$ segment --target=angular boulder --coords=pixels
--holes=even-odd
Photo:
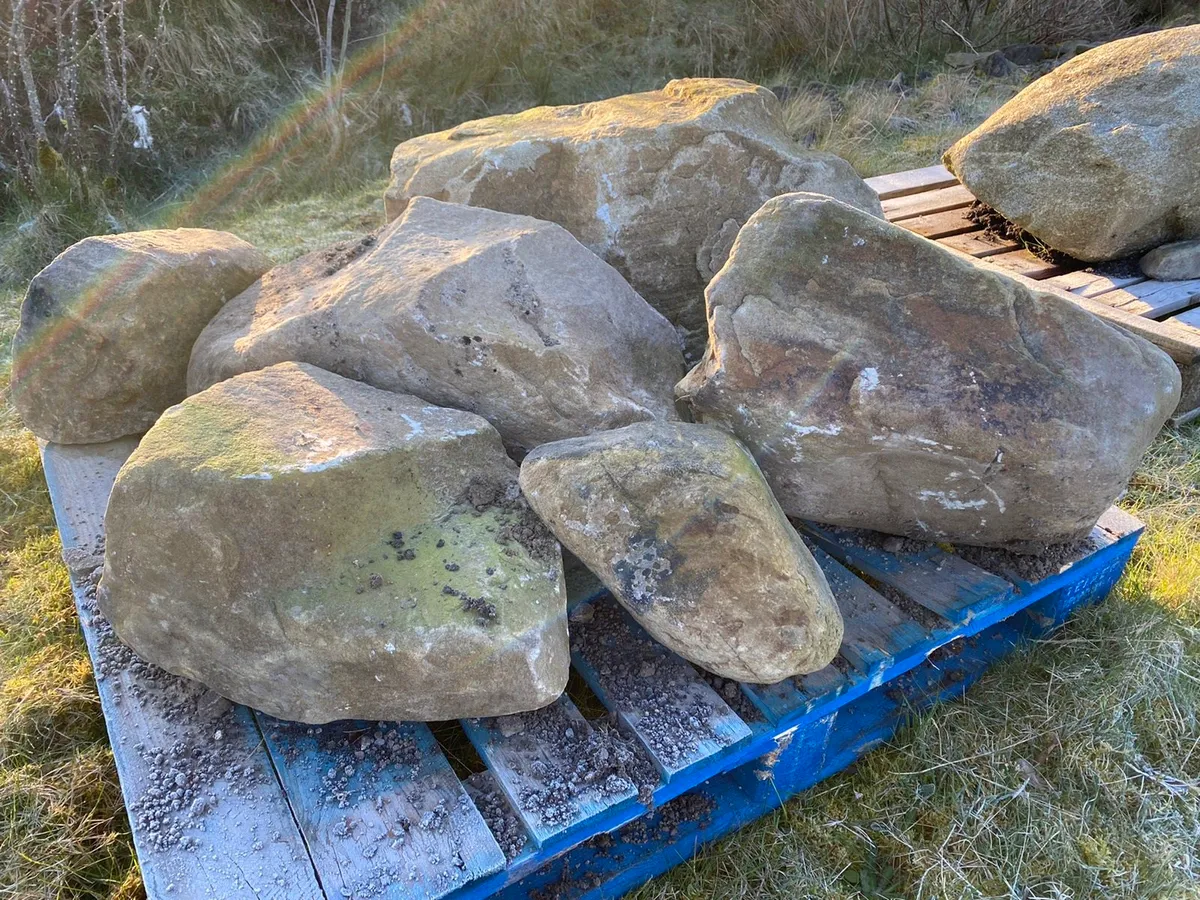
[[[828,154],[805,151],[790,139],[778,118],[779,101],[768,89],[728,78],[671,80],[663,89],[574,106],[546,107],[469,122],[447,131],[416,137],[396,147],[384,203],[389,219],[400,215],[413,197],[422,195],[556,221],[618,270],[645,299],[685,332],[688,349],[698,355],[705,339],[703,287],[723,264],[737,230],[767,198],[800,189],[835,196],[874,214],[883,215],[877,197],[844,160]]]
[[[169,409],[149,431],[118,475],[106,512],[106,555],[98,602],[120,638],[146,660],[275,716],[314,724],[339,719],[438,720],[532,710],[553,701],[565,687],[569,665],[561,555],[557,544],[519,495],[516,466],[506,456],[497,432],[478,416],[376,389],[309,366],[285,363],[226,381]]]
[[[1156,248],[1142,257],[1139,264],[1142,273],[1148,277],[1162,281],[1176,281],[1196,279],[1200,278],[1200,239],[1169,243]]]
[[[12,399],[27,427],[40,438],[64,444],[102,442],[145,431],[163,410],[186,397],[186,372],[192,345],[203,328],[227,300],[240,293],[270,268],[270,260],[248,243],[228,233],[198,229],[155,230],[87,238],[68,248],[33,278],[22,305],[20,325],[13,343]]]
[[[224,308],[195,343],[188,378],[192,393],[233,375],[287,360],[304,361],[387,390],[412,393],[438,405],[473,411],[491,421],[514,452],[520,453],[541,443],[654,418],[675,418],[672,390],[684,367],[676,332],[618,274],[557,225],[525,217],[420,198],[378,236],[314,253],[275,269]]]
[[[1168,241],[1200,236],[1200,41],[1200,25],[1164,30],[1112,42],[1078,56],[1033,83],[946,152],[945,163],[977,197],[1052,247],[1085,261],[1102,261],[1142,252]]]
[[[721,425],[740,438],[754,454],[784,509],[792,516],[928,539],[1020,549],[1081,538],[1125,487],[1143,452],[1178,402],[1181,376],[1168,356],[1148,342],[1104,323],[1063,298],[1039,293],[919,236],[827,198],[797,194],[770,200],[742,229],[729,262],[707,291],[713,337],[708,355],[676,388],[698,420]]]
[[[709,426],[656,421],[540,446],[524,460],[519,481],[529,502],[565,546],[593,571],[652,636],[674,652],[718,675],[740,681],[771,683],[826,667],[839,651],[843,629],[841,616],[822,572],[778,505],[753,459],[730,435]]]

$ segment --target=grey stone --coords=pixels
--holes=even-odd
[[[561,557],[558,545],[521,498],[516,473],[495,430],[475,414],[436,407],[414,397],[385,392],[306,365],[285,363],[225,381],[170,408],[148,432],[117,477],[106,514],[107,546],[98,602],[119,637],[144,659],[275,716],[314,724],[339,719],[438,720],[526,711],[551,703],[565,687],[569,666]]]
[[[767,684],[826,667],[839,650],[843,624],[824,575],[778,505],[752,457],[732,437],[717,429],[698,424],[646,423],[541,446],[524,460],[519,481],[530,503],[568,549],[590,568],[654,638],[681,656],[724,678]]]
[[[1180,396],[1180,375],[1169,357],[1147,341],[1112,327],[1056,295],[1035,292],[965,256],[828,198],[796,193],[769,201],[742,229],[730,260],[707,293],[714,340],[705,358],[678,386],[677,393],[698,419],[729,429],[753,452],[784,509],[792,516],[933,540],[1020,548],[1081,538],[1119,494]]]

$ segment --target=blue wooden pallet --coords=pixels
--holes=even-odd
[[[118,469],[136,444],[129,440],[84,447],[44,446],[43,460],[84,631],[98,671],[99,690],[147,892],[152,897],[448,898],[616,896],[683,861],[703,845],[752,821],[887,740],[912,713],[960,693],[994,661],[1060,625],[1079,606],[1102,599],[1119,579],[1143,526],[1113,507],[1093,530],[1090,543],[1049,576],[1032,582],[994,562],[987,572],[946,549],[930,545],[888,554],[875,538],[804,524],[798,526],[830,581],[847,625],[840,657],[824,671],[772,685],[740,685],[709,677],[654,642],[581,569],[570,573],[572,662],[580,686],[542,712],[446,725],[347,722],[316,728],[273,720],[116,653],[92,600],[105,503]],[[210,760],[205,784],[191,784],[186,759]],[[481,770],[467,777],[462,759],[468,738]]]

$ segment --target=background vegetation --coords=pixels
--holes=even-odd
[[[6,0],[0,6],[0,207],[0,217],[14,232],[0,256],[0,275],[23,279],[79,237],[151,222],[205,224],[214,210],[357,186],[383,175],[392,146],[408,137],[482,115],[548,103],[569,103],[659,86],[670,77],[722,75],[774,83],[815,78],[839,83],[906,72],[911,80],[948,52],[1023,42],[1105,39],[1170,15],[1170,0],[424,0]]]
[[[1195,21],[1195,5],[1126,0],[339,0],[0,0],[0,347],[0,786],[0,898],[137,898],[143,894],[86,651],[79,633],[35,442],[7,404],[7,353],[26,277],[83,234],[156,224],[208,224],[232,229],[281,261],[380,225],[382,182],[392,146],[403,138],[480,115],[656,87],[672,76],[730,74],[783,88],[785,123],[798,142],[844,155],[865,175],[924,165],[1029,81],[1031,70],[993,78],[945,66],[947,52],[988,50],[1014,43],[1105,39],[1160,22]],[[1129,571],[1111,601],[1084,613],[1053,638],[991,671],[964,699],[925,716],[890,745],[638,893],[639,900],[707,897],[1200,898],[1200,479],[1200,427],[1165,432],[1152,448],[1123,503],[1150,525]],[[153,146],[138,146],[137,106],[142,107]],[[36,128],[27,84],[33,84],[45,136]]]

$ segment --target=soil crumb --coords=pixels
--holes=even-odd
[[[474,480],[468,485],[458,502],[470,506],[479,514],[493,508],[500,510],[501,526],[496,533],[496,541],[502,545],[517,543],[536,561],[557,566],[561,557],[559,545],[551,532],[529,506],[522,495],[515,481],[506,486]]]

